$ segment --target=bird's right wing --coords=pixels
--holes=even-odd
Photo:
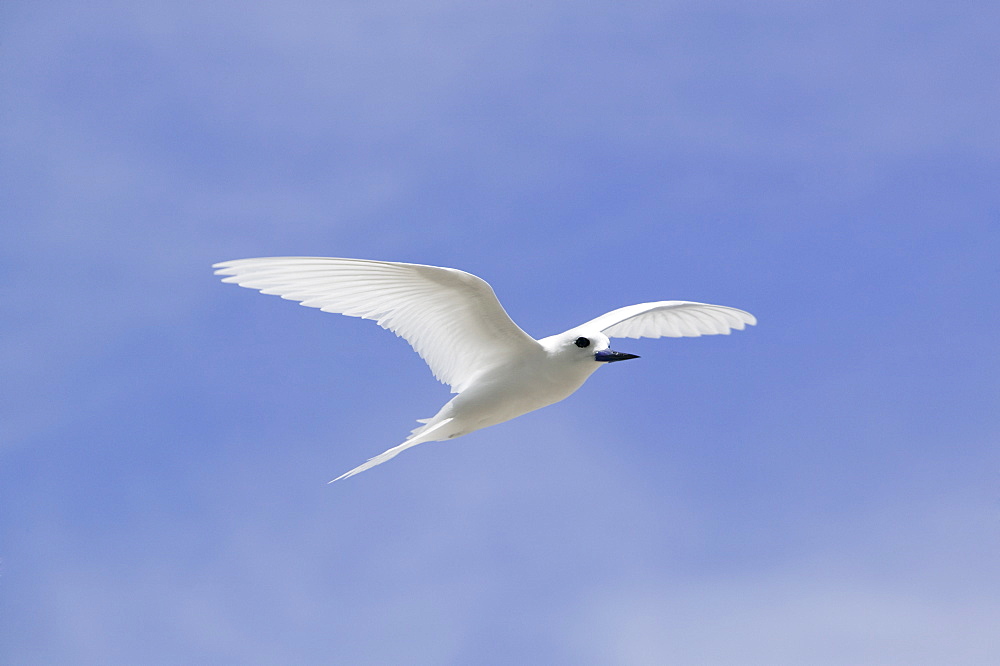
[[[609,337],[627,338],[692,337],[715,334],[729,334],[731,329],[742,330],[747,325],[754,325],[758,322],[752,314],[731,307],[684,301],[660,301],[623,307],[607,313],[576,328],[600,330]]]
[[[540,345],[516,325],[501,306],[489,284],[477,276],[455,269],[402,263],[336,258],[302,257],[271,257],[229,261],[215,264],[216,274],[226,276],[223,281],[258,290],[329,312],[370,319],[407,340],[429,366],[437,379],[451,386],[452,392],[459,393],[482,371],[522,354],[538,350]]]

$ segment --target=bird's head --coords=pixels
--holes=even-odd
[[[596,330],[590,331],[575,329],[565,333],[542,340],[544,345],[560,356],[576,361],[590,363],[595,362],[606,363],[637,358],[637,355],[619,352],[610,349],[610,339],[601,332]]]

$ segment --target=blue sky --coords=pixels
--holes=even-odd
[[[6,240],[0,247],[0,653],[6,663],[163,663],[984,664],[1000,662],[1000,485],[1000,361],[996,349],[1000,309],[1000,147],[997,8],[986,3],[678,2],[665,3],[123,2],[4,2],[0,13],[0,208]],[[229,258],[324,254],[461,267],[489,281],[513,318],[536,338],[559,332],[621,305],[668,298],[712,302],[753,311],[760,326],[731,336],[616,342],[643,359],[605,368],[565,402],[453,442],[423,445],[370,472],[329,487],[325,482],[396,443],[449,397],[406,344],[368,322],[325,314],[217,282],[209,265]]]

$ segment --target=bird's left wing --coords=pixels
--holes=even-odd
[[[627,338],[692,337],[715,334],[729,334],[732,329],[741,330],[747,325],[754,325],[758,322],[750,313],[734,308],[695,302],[679,301],[661,301],[622,307],[587,322],[578,329],[599,329],[609,337]]]
[[[459,393],[482,371],[522,354],[538,350],[539,344],[516,325],[501,306],[489,284],[477,276],[455,269],[403,263],[336,258],[302,257],[271,257],[229,261],[215,264],[217,274],[226,276],[223,281],[258,290],[329,312],[370,319],[407,340],[429,366],[437,379],[451,386],[453,392]]]

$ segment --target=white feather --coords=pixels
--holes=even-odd
[[[749,313],[735,308],[688,301],[660,301],[623,307],[604,314],[577,328],[581,329],[592,328],[600,330],[610,338],[698,337],[702,335],[723,334],[728,335],[732,329],[741,330],[747,325],[756,325],[756,318]]]
[[[374,320],[381,326],[406,339],[428,365],[437,379],[450,386],[454,393],[461,392],[480,373],[539,347],[538,343],[518,327],[505,312],[488,283],[478,277],[456,269],[401,263],[335,258],[303,257],[274,257],[227,261],[215,265],[216,274],[226,276],[223,281],[258,290],[328,312]]]

